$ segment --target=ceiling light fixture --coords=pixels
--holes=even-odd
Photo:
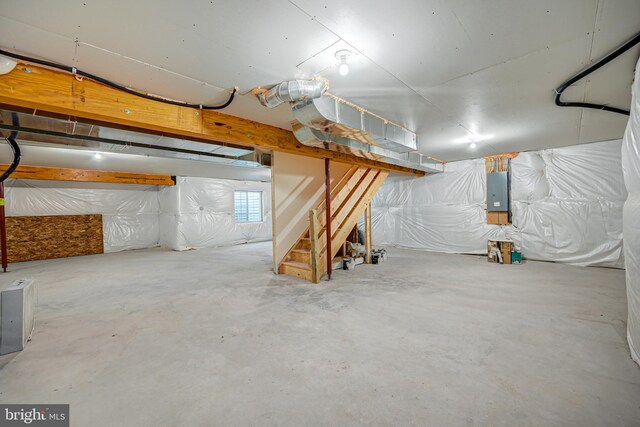
[[[452,140],[453,143],[458,144],[462,144],[467,145],[471,149],[476,149],[481,142],[486,141],[494,138],[494,135],[484,134],[473,134],[468,136]]]
[[[3,55],[0,55],[0,75],[8,74],[10,72],[14,69],[17,64],[17,62],[11,58],[8,57]]]
[[[102,154],[100,152],[96,152],[93,156],[94,159],[96,160],[100,160],[102,158]]]
[[[340,62],[340,64],[338,70],[340,74],[341,75],[346,76],[349,72],[349,66],[347,63],[347,59],[351,54],[350,50],[344,49],[343,49],[336,52],[335,56]]]

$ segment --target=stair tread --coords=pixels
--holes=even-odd
[[[297,248],[293,248],[291,252],[301,253],[302,254],[310,254],[310,249]]]
[[[294,261],[286,261],[281,264],[301,269],[306,270],[311,270],[311,266],[305,263]]]

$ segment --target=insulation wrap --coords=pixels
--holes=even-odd
[[[629,192],[628,197],[624,205],[623,220],[623,228],[625,243],[624,247],[626,267],[626,276],[628,311],[627,335],[632,359],[640,365],[640,60],[636,68],[635,77],[632,89],[632,99],[631,112],[625,133],[622,146],[622,166],[626,188]]]
[[[35,216],[60,215],[103,214],[103,243],[105,252],[115,252],[124,250],[148,248],[159,245],[159,206],[156,185],[130,185],[98,183],[82,183],[32,180],[10,180],[7,185],[6,204],[7,216]]]
[[[180,250],[271,240],[271,186],[268,182],[178,177],[176,186],[166,187],[120,184],[86,183],[26,180],[7,180],[7,216],[28,216],[102,214],[104,251],[109,252],[155,247],[159,245],[174,250]],[[234,216],[234,194],[235,190],[263,191],[263,221],[258,223],[236,223]]]
[[[485,254],[488,239],[512,239],[522,250],[525,257],[530,259],[563,262],[581,266],[594,265],[623,268],[624,264],[622,240],[622,208],[627,195],[624,185],[621,166],[621,139],[562,148],[522,153],[512,160],[512,226],[488,225],[486,215],[486,172],[484,159],[465,160],[446,164],[445,172],[416,179],[395,176],[387,180],[374,199],[372,212],[375,242],[409,248],[452,253]]]
[[[162,246],[174,250],[183,250],[213,246],[218,246],[270,240],[272,227],[271,216],[271,184],[257,181],[240,181],[204,178],[179,177],[175,186],[162,189],[159,194],[160,208],[160,241]],[[263,221],[258,223],[236,223],[234,217],[234,191],[262,191]]]

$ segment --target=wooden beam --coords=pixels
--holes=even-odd
[[[300,143],[290,131],[210,110],[204,110],[167,104],[126,93],[86,78],[78,79],[73,75],[34,65],[27,67],[18,65],[13,71],[0,77],[0,104],[9,107],[25,109],[34,113],[41,112],[58,114],[83,120],[128,127],[135,130],[157,132],[171,136],[191,138],[204,142],[237,144],[317,158],[328,158],[340,162],[419,176],[426,175],[423,171],[389,164],[352,155],[304,145]]]
[[[495,155],[484,156],[485,159],[500,158],[508,158],[512,159],[517,157],[519,153],[520,152],[510,152],[508,153],[503,153]]]
[[[175,184],[171,177],[167,175],[140,174],[136,173],[107,171],[79,169],[61,168],[33,166],[24,166],[20,165],[12,174],[9,178],[24,179],[47,180],[66,181],[119,183],[126,184],[166,185],[170,186]],[[3,172],[10,166],[6,164],[0,164],[0,170]]]

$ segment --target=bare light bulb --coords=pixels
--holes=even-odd
[[[351,54],[350,50],[343,49],[336,52],[335,56],[340,62],[340,64],[338,70],[340,75],[345,76],[350,72],[349,67],[347,63],[347,59]]]
[[[96,152],[93,156],[94,159],[96,160],[100,160],[102,158],[102,154],[98,152]]]
[[[474,141],[472,142],[471,142],[469,146],[471,150],[472,149],[475,149],[477,147],[477,143]]]
[[[349,67],[346,61],[342,63],[341,63],[339,67],[339,71],[340,75],[345,76],[349,73]]]
[[[11,58],[8,57],[3,55],[0,55],[0,75],[8,74],[10,72],[14,69],[17,64],[17,62]]]

